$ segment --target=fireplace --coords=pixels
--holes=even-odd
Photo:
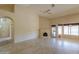
[[[41,29],[40,32],[40,38],[46,38],[50,39],[51,38],[51,34],[49,29]]]

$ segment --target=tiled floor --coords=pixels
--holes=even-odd
[[[25,42],[16,43],[12,44],[14,43],[10,44],[12,43],[8,44],[5,45],[1,46],[0,47],[0,53],[2,54],[6,54],[10,53],[13,54],[11,53],[16,54],[22,54],[20,53],[25,54],[74,54],[75,52],[75,54],[79,53],[79,41],[77,40],[67,40],[69,39],[65,40],[66,39],[62,40],[64,39],[58,40],[60,39],[51,38],[53,39],[38,39],[23,41]]]

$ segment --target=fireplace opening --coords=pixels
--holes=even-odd
[[[48,35],[45,31],[43,34],[44,37],[47,37]]]

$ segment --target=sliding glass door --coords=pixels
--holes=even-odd
[[[56,38],[57,31],[56,30],[56,26],[52,26],[52,37],[55,38]]]

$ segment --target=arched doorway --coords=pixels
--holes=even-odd
[[[0,42],[12,42],[14,39],[14,29],[13,31],[14,27],[13,29],[14,25],[13,19],[12,19],[9,17],[0,17]]]

